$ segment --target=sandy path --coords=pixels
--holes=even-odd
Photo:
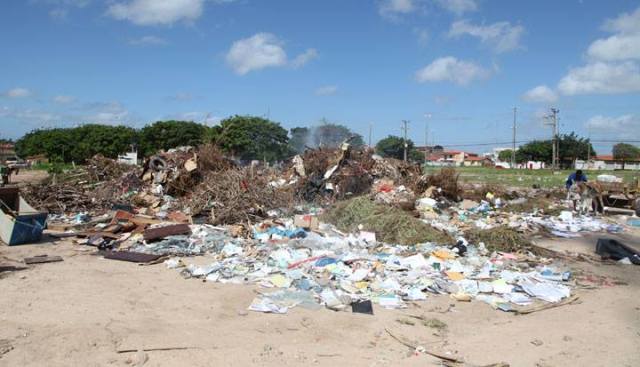
[[[244,311],[255,295],[253,286],[215,284],[183,279],[176,270],[167,270],[163,265],[145,266],[103,259],[82,251],[68,243],[46,244],[11,247],[0,245],[0,258],[18,260],[28,255],[55,254],[65,257],[65,262],[36,265],[27,270],[5,274],[0,279],[0,339],[6,339],[13,349],[0,357],[0,366],[120,366],[135,365],[141,356],[135,353],[117,354],[118,349],[169,347],[191,347],[197,349],[147,352],[145,366],[261,366],[340,365],[360,366],[439,365],[434,357],[414,354],[386,334],[385,328],[436,351],[462,357],[467,361],[479,365],[504,361],[516,366],[640,366],[640,296],[640,266],[574,264],[581,269],[617,278],[629,284],[581,291],[581,303],[523,316],[518,316],[494,310],[484,303],[452,303],[448,297],[431,295],[428,300],[406,310],[387,310],[376,307],[372,316],[325,310],[313,311],[297,308],[284,315],[263,314]],[[447,324],[447,331],[441,332],[419,324],[407,325],[397,322],[405,314],[414,314],[437,318]],[[531,344],[535,340],[541,341],[542,345]]]

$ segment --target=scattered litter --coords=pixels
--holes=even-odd
[[[351,304],[353,313],[361,313],[366,314],[373,315],[373,310],[372,303],[369,299],[364,301],[356,301]]]

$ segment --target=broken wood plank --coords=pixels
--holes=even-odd
[[[6,265],[0,264],[0,273],[4,272],[17,271],[28,269],[28,267],[18,266],[10,265]]]
[[[454,357],[447,356],[434,352],[426,350],[424,347],[420,347],[420,352],[427,354],[440,359],[446,361],[457,363],[462,363],[462,361]],[[414,350],[418,349],[418,345],[415,345],[395,335],[387,328],[384,330],[394,339],[400,343]]]
[[[579,295],[574,295],[570,297],[557,303],[552,303],[520,309],[515,310],[516,314],[520,315],[533,313],[534,312],[545,310],[566,305],[571,304],[579,300]]]
[[[157,260],[164,256],[162,255],[148,254],[144,253],[124,251],[103,251],[99,253],[106,259],[125,261],[139,263],[146,263],[151,262]]]
[[[154,348],[132,349],[119,349],[116,351],[118,354],[127,353],[134,353],[140,351],[148,352],[157,351],[165,351],[180,350],[201,349],[203,348],[193,347],[159,347],[158,348]]]
[[[63,261],[62,257],[58,256],[54,256],[42,255],[41,256],[37,256],[28,258],[24,258],[23,260],[27,265],[34,264],[46,263],[55,262],[59,262]]]
[[[145,230],[143,237],[145,241],[151,241],[164,238],[170,236],[174,235],[189,234],[191,231],[189,225],[185,224],[177,224],[163,227],[155,228]]]

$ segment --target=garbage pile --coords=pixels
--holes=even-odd
[[[265,289],[249,306],[250,311],[286,313],[288,309],[297,306],[314,309],[324,306],[334,310],[344,310],[364,301],[371,301],[385,308],[405,308],[409,302],[424,301],[432,294],[449,294],[451,298],[460,301],[479,300],[506,312],[541,301],[557,302],[570,296],[570,273],[563,269],[550,266],[550,260],[538,258],[530,254],[524,255],[488,251],[483,243],[471,244],[462,239],[452,246],[423,243],[412,245],[392,245],[377,241],[374,233],[366,232],[345,235],[331,225],[320,224],[317,230],[313,231],[294,226],[290,220],[280,226],[267,221],[254,226],[252,240],[240,240],[221,230],[210,226],[193,226],[193,236],[173,237],[156,243],[140,244],[135,250],[154,254],[188,253],[203,251],[203,243],[209,243],[205,250],[213,261],[203,266],[188,264],[183,258],[171,258],[165,261],[166,267],[178,269],[185,278],[195,278],[213,282],[240,284],[256,284]],[[531,266],[532,262],[538,262],[540,266]],[[201,241],[207,237],[214,241]]]
[[[31,187],[28,192],[31,202],[55,213],[49,227],[74,234],[78,245],[95,246],[106,258],[139,262],[164,261],[169,268],[177,268],[185,277],[223,283],[256,284],[274,292],[262,292],[249,307],[253,311],[283,313],[295,306],[341,310],[372,302],[388,308],[401,308],[435,294],[446,294],[458,301],[483,301],[500,310],[517,312],[538,302],[557,303],[571,296],[572,278],[567,269],[548,258],[549,251],[542,251],[529,240],[534,235],[570,237],[593,231],[619,232],[623,228],[600,218],[572,214],[553,191],[538,189],[516,192],[488,186],[465,187],[454,169],[447,168],[425,176],[418,165],[380,157],[371,151],[354,149],[346,141],[340,149],[310,149],[282,166],[265,166],[256,161],[244,166],[225,156],[215,146],[187,147],[161,152],[145,161],[142,169],[122,165],[98,156],[86,167],[72,172],[38,189]],[[202,266],[188,263],[189,255],[211,258],[210,265]]]

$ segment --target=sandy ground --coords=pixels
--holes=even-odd
[[[0,278],[0,366],[122,366],[133,365],[158,366],[264,366],[335,365],[368,366],[441,365],[434,357],[415,354],[388,335],[385,329],[434,351],[462,358],[471,366],[502,362],[518,366],[640,366],[640,322],[640,266],[582,262],[569,264],[577,274],[596,274],[627,285],[611,284],[578,290],[581,298],[578,303],[521,316],[494,310],[482,302],[460,303],[443,296],[430,295],[427,301],[415,304],[404,310],[386,310],[375,306],[373,316],[321,309],[316,311],[294,308],[285,315],[264,314],[246,311],[257,290],[253,285],[223,285],[182,278],[177,271],[167,269],[162,264],[146,266],[104,259],[66,241],[44,242],[40,244],[10,247],[0,244],[0,261],[19,261],[26,256],[46,254],[63,256],[65,262],[34,265],[27,270],[4,273]],[[447,323],[446,331],[426,327],[417,320],[411,325],[400,323],[409,314],[426,316]],[[590,236],[565,245],[590,253],[596,237]],[[182,350],[117,353],[119,349],[187,347],[192,349]],[[563,247],[562,241],[552,240],[550,245]]]

